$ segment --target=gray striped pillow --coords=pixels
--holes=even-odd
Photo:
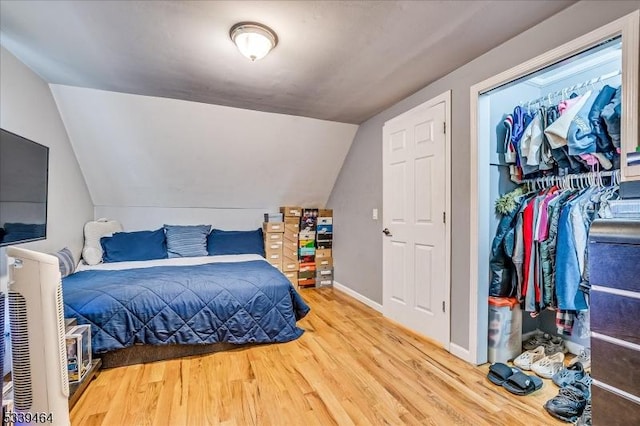
[[[185,257],[208,256],[206,245],[207,237],[211,227],[210,225],[194,225],[190,226],[168,225],[164,225],[166,236],[168,258]]]
[[[62,278],[63,278],[71,274],[75,271],[75,263],[73,255],[69,249],[66,247],[54,254],[53,255],[57,257],[59,261],[59,268]]]

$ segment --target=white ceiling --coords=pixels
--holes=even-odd
[[[0,1],[0,43],[50,83],[185,100],[351,123],[359,123],[494,47],[572,4],[566,0],[524,1],[152,1]],[[265,59],[252,63],[242,56],[229,39],[228,29],[238,21],[260,21],[278,32],[279,44]]]

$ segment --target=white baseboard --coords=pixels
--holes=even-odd
[[[449,345],[449,352],[453,355],[467,362],[472,363],[473,363],[473,360],[472,360],[470,351],[452,342]]]
[[[370,307],[378,312],[382,312],[382,305],[353,290],[345,285],[341,284],[334,280],[333,285],[334,288],[348,295]]]

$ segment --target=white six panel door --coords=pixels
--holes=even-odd
[[[431,106],[421,105],[387,122],[383,131],[383,204],[384,226],[389,232],[383,236],[383,309],[384,315],[444,345],[448,345],[449,333],[449,309],[444,303],[449,300],[446,278],[446,232],[444,218],[446,199],[446,177],[445,102]]]

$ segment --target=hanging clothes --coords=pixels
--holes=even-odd
[[[525,194],[520,190],[502,197],[496,205],[502,216],[493,244],[491,265],[492,277],[491,287],[492,295],[509,296],[514,295],[522,302],[525,311],[533,315],[548,307],[558,309],[556,321],[560,333],[570,334],[573,326],[572,319],[576,312],[588,309],[588,294],[590,290],[588,264],[587,237],[593,219],[610,215],[607,202],[618,197],[618,189],[616,185],[608,187],[588,187],[578,190],[570,188],[564,189],[554,186],[542,191]]]
[[[619,167],[620,125],[620,89],[605,85],[600,91],[589,90],[582,94],[572,93],[569,98],[563,100],[556,105],[539,106],[533,110],[518,105],[503,121],[506,131],[504,147],[505,162],[510,165],[511,180],[515,182],[548,174],[559,176],[587,172],[596,169],[608,170]]]

